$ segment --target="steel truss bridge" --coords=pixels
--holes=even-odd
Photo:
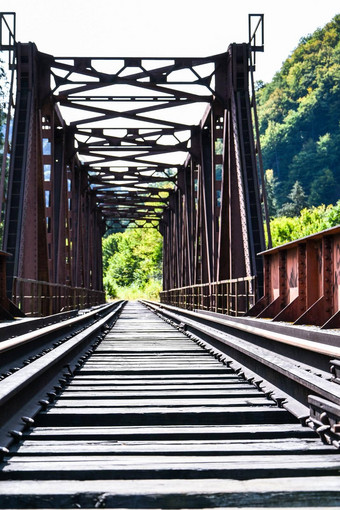
[[[230,45],[227,52],[209,57],[167,58],[127,57],[57,57],[40,52],[33,43],[18,43],[15,39],[15,13],[1,13],[0,47],[7,55],[12,72],[8,117],[14,123],[7,122],[0,186],[1,214],[4,213],[3,250],[1,257],[1,308],[4,318],[19,314],[46,315],[103,302],[101,241],[104,233],[132,227],[158,228],[164,239],[163,302],[194,309],[202,309],[235,315],[245,314],[254,303],[253,315],[336,327],[339,323],[340,296],[337,271],[339,238],[338,229],[312,240],[267,253],[264,274],[265,224],[269,249],[270,235],[257,123],[253,76],[256,52],[263,51],[263,15],[249,15],[249,39],[247,43]]]
[[[42,53],[32,44],[15,43],[14,38],[6,45],[2,36],[1,47],[15,53],[16,94],[13,130],[10,153],[3,249],[12,256],[7,260],[7,293],[12,295],[14,280],[19,287],[25,280],[102,291],[101,238],[107,229],[115,230],[131,227],[158,227],[164,238],[164,290],[229,279],[258,276],[258,286],[262,287],[262,258],[257,254],[265,248],[251,104],[249,97],[249,74],[251,50],[262,49],[248,44],[232,44],[225,53],[204,58],[144,58],[56,57]]]
[[[266,209],[252,76],[256,51],[263,50],[263,15],[250,16],[249,42],[231,45],[225,53],[205,58],[61,58],[39,52],[35,45],[15,42],[15,14],[0,14],[0,48],[5,51],[13,72],[2,162],[0,195],[4,213],[3,246],[0,265],[0,508],[272,508],[339,508],[340,385],[340,226],[272,249],[267,226],[268,250],[265,245],[262,211]],[[164,240],[164,287],[160,303],[148,301],[103,303],[101,239],[105,232],[130,228],[159,228]],[[11,320],[25,314],[24,320]]]

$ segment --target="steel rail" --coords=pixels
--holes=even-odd
[[[17,440],[3,456],[0,468],[0,508],[207,508],[246,507],[277,508],[301,506],[335,507],[339,502],[339,456],[331,444],[323,444],[309,427],[301,426],[295,417],[275,403],[272,394],[264,395],[249,381],[244,381],[232,358],[207,342],[187,333],[183,325],[166,323],[140,303],[129,303],[112,329],[106,327],[94,350],[74,368],[70,367],[60,390],[47,401],[32,423],[28,421],[24,434],[12,433]],[[331,404],[328,412],[334,412]]]
[[[50,350],[44,351],[26,366],[16,370],[0,382],[0,446],[5,450],[20,435],[27,425],[31,423],[35,415],[53,399],[65,383],[75,367],[82,363],[83,359],[90,355],[95,345],[102,337],[102,333],[108,325],[112,325],[125,305],[126,301],[119,301],[74,318],[57,325],[49,326],[40,330],[23,335],[17,339],[5,341],[1,347],[3,351],[10,349],[17,349],[27,342],[32,342],[48,335]],[[61,330],[66,340],[53,345],[53,337],[60,339]],[[78,327],[82,326],[81,332]],[[93,321],[90,325],[89,320]]]
[[[19,326],[21,332],[26,328],[26,332],[13,338],[9,338],[0,342],[0,373],[0,380],[4,379],[19,367],[29,362],[33,358],[41,353],[43,349],[50,349],[53,342],[62,342],[68,336],[77,332],[93,323],[100,317],[106,314],[112,305],[109,304],[98,307],[96,307],[90,311],[80,313],[76,310],[77,316],[73,318],[71,311],[61,315],[60,313],[56,319],[47,318],[37,320],[38,324],[43,325],[47,320],[49,324],[31,331],[35,324],[32,320],[22,322]],[[72,318],[64,319],[71,316]],[[14,326],[15,330],[19,329]]]
[[[25,319],[0,322],[0,342],[7,340],[26,333],[29,331],[33,331],[39,329],[43,327],[52,325],[57,323],[63,321],[67,320],[78,315],[79,310],[73,310],[38,318],[29,318]]]
[[[277,332],[273,329],[269,330],[263,328],[261,323],[258,321],[259,326],[255,326],[252,324],[256,321],[250,319],[251,325],[245,324],[234,317],[230,318],[226,316],[222,318],[216,317],[221,314],[215,314],[208,312],[184,310],[170,305],[161,304],[159,307],[160,309],[177,311],[184,315],[190,316],[194,318],[208,321],[212,323],[217,324],[247,333],[253,335],[257,335],[263,338],[294,346],[303,349],[327,356],[340,357],[340,347],[325,344],[325,343],[298,337],[287,333]],[[324,334],[321,330],[317,335],[321,336]],[[150,301],[144,300],[145,303],[153,303]],[[336,340],[336,336],[332,334],[332,337]],[[331,336],[326,333],[328,338]]]
[[[273,345],[277,342],[313,353],[321,358],[327,356],[328,363],[334,363],[330,358],[340,358],[340,348],[294,337],[290,335],[270,331],[240,323],[235,320],[224,319],[206,314],[184,310],[171,306],[144,300],[141,302],[161,317],[175,325],[189,336],[196,336],[209,348],[217,349],[215,353],[221,360],[226,354],[235,361],[229,364],[233,369],[237,369],[246,379],[251,380],[264,392],[271,393],[273,398],[303,423],[309,423],[315,429],[315,420],[311,424],[311,415],[315,414],[312,408],[318,400],[321,409],[317,412],[318,419],[326,407],[331,406],[336,417],[333,425],[333,430],[338,432],[340,416],[340,386],[334,383],[336,379],[319,367],[309,365],[294,356],[295,351],[284,354],[273,351]],[[258,344],[258,337],[267,340],[266,344]]]
[[[75,326],[82,325],[88,321],[97,318],[99,315],[112,307],[112,305],[106,305],[98,309],[97,309],[67,320],[40,328],[37,330],[28,332],[14,338],[5,340],[0,343],[0,354],[12,349],[17,348],[21,345],[41,338],[50,334],[51,333],[55,334],[66,329],[74,328]]]

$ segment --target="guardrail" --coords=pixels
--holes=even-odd
[[[13,301],[18,308],[28,316],[44,316],[75,309],[81,309],[105,303],[105,293],[101,291],[80,287],[73,287],[65,285],[15,277],[13,280]]]
[[[256,300],[255,290],[256,288],[255,276],[226,280],[215,282],[182,287],[163,291],[159,294],[161,303],[170,305],[190,310],[205,310],[235,316],[242,316],[255,304]]]

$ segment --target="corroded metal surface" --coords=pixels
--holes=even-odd
[[[340,226],[332,228],[263,252],[265,271],[264,295],[250,311],[248,315],[264,318],[269,318],[275,321],[288,321],[299,325],[303,324],[321,326],[325,328],[340,328]]]

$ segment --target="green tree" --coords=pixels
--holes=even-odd
[[[266,192],[267,196],[268,211],[270,217],[274,217],[277,215],[278,207],[277,193],[279,185],[278,179],[274,175],[273,169],[268,169],[265,173]]]
[[[331,202],[335,201],[339,195],[338,185],[334,177],[333,173],[328,167],[320,171],[312,183],[309,198],[309,205],[315,206],[319,204],[324,196],[328,196],[328,201]]]
[[[307,202],[306,195],[299,181],[296,181],[294,184],[288,197],[290,200],[290,202],[285,203],[280,210],[280,214],[283,216],[288,216],[290,217],[297,216],[300,212],[303,209],[307,206]]]
[[[264,168],[272,169],[280,182],[277,198],[280,206],[285,203],[289,191],[297,179],[303,187],[309,203],[315,205],[337,201],[340,195],[340,130],[339,118],[340,104],[340,15],[338,15],[324,27],[301,39],[299,45],[285,61],[270,83],[258,87],[256,93]],[[336,184],[330,197],[329,193],[332,175]],[[327,180],[324,186],[320,185],[323,177]]]
[[[132,292],[136,298],[148,289],[155,298],[161,287],[162,269],[162,237],[156,229],[146,228],[137,228],[135,229],[128,229],[123,233],[118,233],[112,234],[103,240],[104,286],[108,295],[114,297],[127,294],[128,288]]]
[[[107,271],[110,259],[118,249],[118,244],[121,233],[118,233],[114,235],[109,235],[109,236],[103,239],[102,247],[103,265],[103,270],[105,274]]]
[[[334,205],[323,205],[316,207],[302,209],[299,215],[292,217],[283,216],[272,219],[270,224],[271,228],[272,241],[274,247],[321,231],[335,226],[340,225],[340,200]]]

